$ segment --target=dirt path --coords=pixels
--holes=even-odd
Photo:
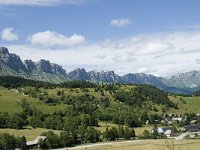
[[[154,141],[160,142],[158,141],[164,141],[162,140],[164,139],[158,140],[148,139],[150,140],[134,140],[122,141],[110,142],[102,143],[88,144],[81,145],[74,147],[69,148],[65,148],[57,149],[58,150],[71,150],[82,149],[86,149],[91,147],[106,146],[118,144],[122,144],[135,143],[139,143],[148,142],[146,143]],[[166,139],[164,140],[165,142],[166,140]]]

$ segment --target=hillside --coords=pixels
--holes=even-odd
[[[165,106],[168,111],[176,113],[180,113],[199,112],[198,105],[199,97],[185,97],[173,95],[169,95],[169,94],[152,86],[146,85],[137,85],[131,84],[127,85],[123,84],[96,84],[84,81],[71,81],[60,84],[52,84],[43,82],[8,76],[9,77],[0,77],[0,83],[1,87],[0,90],[1,104],[2,108],[0,110],[3,112],[13,113],[23,111],[20,105],[21,99],[26,99],[31,106],[48,113],[51,113],[57,110],[60,111],[65,110],[69,107],[73,105],[77,105],[78,109],[82,109],[80,104],[88,108],[91,104],[92,109],[99,111],[100,110],[104,111],[109,110],[115,111],[119,108],[132,112],[132,113],[137,112],[138,116],[138,110],[141,114],[144,110],[149,113],[161,113]],[[86,113],[82,110],[79,110],[83,113]],[[82,101],[82,103],[78,103]]]
[[[72,81],[60,84],[52,84],[30,80],[14,77],[2,77],[0,80],[0,84],[12,90],[7,89],[2,87],[1,90],[1,102],[5,101],[6,102],[10,102],[6,99],[14,100],[9,103],[19,103],[21,99],[25,98],[29,104],[36,103],[32,106],[41,107],[42,102],[44,105],[51,105],[64,104],[71,105],[82,100],[87,101],[88,105],[93,104],[97,105],[98,109],[109,109],[113,107],[119,107],[130,108],[134,106],[139,108],[141,107],[145,107],[146,103],[153,105],[166,105],[170,107],[174,107],[173,103],[169,99],[166,93],[152,86],[144,85],[132,85],[110,84],[95,84],[83,81]],[[16,106],[16,110],[20,110],[17,104]],[[74,99],[76,101],[70,101]]]
[[[30,97],[21,93],[20,93],[16,90],[15,89],[9,90],[3,87],[0,87],[0,112],[7,112],[12,114],[17,113],[21,113],[23,111],[21,105],[21,101],[22,99],[26,99],[29,104],[33,107],[35,107],[41,111],[43,111],[45,113],[51,113],[55,112],[59,110],[60,111],[65,111],[63,110],[67,109],[67,105],[62,104],[62,105],[51,106],[42,102],[37,100],[36,98]]]
[[[186,116],[190,119],[181,125],[188,125],[191,120],[198,119],[197,113],[200,113],[200,97],[186,97],[169,94],[153,86],[147,85],[125,84],[97,84],[85,81],[70,81],[60,84],[53,84],[37,81],[16,77],[7,76],[9,77],[1,77],[0,84],[0,129],[0,133],[13,133],[26,136],[29,139],[33,139],[33,137],[41,134],[50,138],[52,136],[59,136],[59,138],[66,138],[72,141],[66,145],[61,145],[54,147],[53,143],[45,148],[54,148],[71,146],[83,143],[90,143],[97,142],[101,140],[106,141],[111,141],[119,138],[125,140],[142,137],[144,129],[150,131],[155,123],[161,126],[168,126],[167,122],[160,122],[165,119],[165,117],[172,113],[176,116]],[[177,122],[176,126],[181,126]],[[149,138],[153,137],[153,133]]]
[[[154,87],[145,85],[138,86],[134,85],[116,85],[113,90],[113,86],[105,85],[105,87],[91,88],[77,88],[81,86],[74,82],[73,86],[69,86],[70,82],[66,82],[65,84],[61,84],[60,87],[56,87],[56,85],[42,82],[37,82],[20,78],[11,77],[7,77],[8,79],[3,78],[3,83],[1,79],[0,82],[1,86],[3,84],[0,88],[0,99],[1,107],[0,111],[3,112],[14,113],[18,113],[22,111],[21,104],[20,106],[21,100],[25,98],[30,105],[37,108],[42,111],[47,113],[51,113],[57,111],[63,111],[68,108],[67,102],[63,101],[60,105],[56,102],[51,105],[40,100],[36,97],[29,95],[25,95],[34,90],[36,85],[43,89],[49,86],[50,89],[45,90],[50,96],[56,99],[61,97],[56,94],[59,92],[64,92],[66,97],[70,98],[75,97],[83,96],[84,94],[88,94],[93,97],[94,100],[105,99],[105,102],[109,103],[110,107],[117,107],[115,106],[125,107],[129,106],[130,107],[137,105],[137,106],[146,107],[146,102],[153,106],[154,106],[158,109],[154,113],[162,113],[161,108],[165,105],[169,103],[169,106],[173,105],[178,106],[179,109],[175,109],[174,107],[170,107],[169,111],[175,114],[195,112],[197,113],[200,112],[199,106],[200,104],[200,98],[196,97],[168,96],[164,94],[164,98],[163,97],[159,98],[158,95],[154,95],[156,99],[149,97],[148,92],[153,94],[153,90],[157,90]],[[162,103],[162,101],[154,101],[157,99],[164,99],[164,105]],[[114,91],[118,90],[118,92],[114,94],[110,91]],[[134,94],[130,96],[132,89]],[[144,90],[145,95],[141,95],[143,94],[142,90]],[[9,78],[13,78],[11,83]],[[142,100],[146,97],[147,101]],[[155,111],[147,110],[149,112],[153,112]],[[23,90],[19,87],[24,87]],[[92,84],[91,84],[90,86],[96,86]],[[137,92],[142,93],[138,95]],[[23,80],[19,82],[19,79]],[[8,87],[6,88],[2,86]],[[108,97],[108,101],[106,100]],[[65,88],[62,87],[65,86]]]

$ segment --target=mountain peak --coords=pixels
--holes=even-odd
[[[67,74],[68,78],[72,79],[73,80],[88,80],[89,78],[88,79],[88,74],[84,68],[78,68],[72,71]]]
[[[49,60],[41,59],[37,62],[35,63],[40,64],[45,64],[43,63],[47,64],[50,64]]]
[[[9,53],[8,49],[5,47],[0,47],[0,66],[1,70],[0,74],[5,75],[20,76],[25,77],[23,76],[29,77],[33,79],[52,82],[58,82],[65,81],[67,80],[66,76],[66,72],[63,68],[62,70],[62,66],[55,64],[49,62],[51,61],[42,59],[41,60],[37,62],[33,62],[32,60],[25,60],[22,62],[21,58],[17,55],[13,53]]]
[[[3,55],[8,54],[9,54],[9,52],[7,48],[5,47],[0,47],[0,54],[5,54]]]
[[[1,67],[4,66],[3,68],[6,70],[9,68],[12,70],[14,70],[18,73],[20,74],[21,73],[25,71],[26,70],[23,63],[22,62],[20,58],[20,57],[13,53],[9,53],[8,49],[5,47],[0,47],[0,57]]]
[[[85,68],[78,68],[73,71],[82,72],[86,72]]]
[[[29,72],[32,72],[35,67],[35,63],[30,59],[28,60],[24,60],[24,62],[23,62],[26,68]]]

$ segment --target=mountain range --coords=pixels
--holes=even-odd
[[[15,54],[9,52],[6,47],[0,47],[0,74],[5,76],[9,75],[14,76],[18,76],[35,80],[45,81],[48,82],[59,83],[71,80],[85,80],[94,82],[115,83],[123,83],[130,84],[128,83],[139,84],[148,84],[152,85],[169,92],[177,93],[181,93],[188,94],[199,89],[200,89],[200,72],[194,70],[189,72],[177,74],[167,78],[154,76],[149,74],[141,73],[130,73],[120,76],[113,71],[101,71],[99,72],[95,71],[91,71],[87,72],[84,68],[79,68],[67,73],[65,69],[62,68],[62,66],[52,63],[47,60],[42,59],[37,62],[30,60],[26,60],[22,61],[20,57]]]

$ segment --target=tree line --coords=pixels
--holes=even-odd
[[[68,88],[93,88],[97,86],[97,84],[83,80],[76,80],[64,82],[65,83],[56,84],[48,82],[39,81],[26,78],[19,77],[15,76],[0,76],[0,85],[5,87],[8,88],[15,88],[27,86],[38,87],[55,88],[55,87]]]
[[[18,148],[22,150],[23,150],[27,149],[26,140],[27,139],[23,136],[24,137],[14,137],[13,135],[5,134],[0,134],[0,149],[3,150],[16,150],[14,149]]]

